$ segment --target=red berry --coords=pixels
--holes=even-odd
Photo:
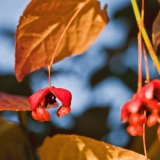
[[[140,123],[139,118],[140,120],[140,115],[137,113],[134,113],[130,114],[130,115],[128,120],[131,125],[135,125]]]
[[[137,136],[137,134],[136,127],[131,125],[130,124],[127,128],[128,133],[132,136]]]
[[[128,133],[133,136],[138,136],[136,135],[141,136],[142,136],[143,132],[143,130],[142,126],[138,124],[139,125],[129,125],[127,128]]]
[[[57,116],[60,117],[66,115],[70,113],[71,109],[70,107],[62,106],[57,110]]]
[[[139,118],[140,125],[141,124],[145,124],[146,122],[146,116],[143,114],[141,114]]]
[[[147,122],[147,126],[150,127],[151,127],[157,123],[158,115],[157,113],[152,113],[148,118]]]
[[[48,111],[40,107],[37,107],[36,110],[32,111],[32,117],[36,120],[41,121],[39,122],[49,121],[50,119],[50,115]]]
[[[143,127],[141,125],[137,125],[136,129],[137,127],[137,134],[138,136],[142,136],[143,134]]]

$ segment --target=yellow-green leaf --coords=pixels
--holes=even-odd
[[[153,23],[152,30],[152,40],[155,51],[156,52],[160,44],[160,11],[159,11]]]
[[[57,135],[53,137],[47,137],[44,141],[43,145],[38,149],[38,153],[40,157],[40,160],[147,160],[144,156],[134,152],[118,147],[99,141],[89,138],[83,136],[73,135]]]
[[[88,48],[97,37],[102,30],[108,22],[108,17],[106,11],[106,5],[101,11],[100,4],[101,3],[96,0],[48,0],[32,0],[24,11],[23,15],[20,19],[19,24],[17,28],[15,39],[16,43],[16,54],[15,73],[18,81],[21,81],[25,75],[33,71],[48,66],[52,58],[54,51],[61,36],[66,26],[72,17],[78,9],[82,7],[82,9],[71,24],[64,36],[61,42],[57,52],[54,59],[54,63],[66,57],[76,54],[80,54],[88,49]]]

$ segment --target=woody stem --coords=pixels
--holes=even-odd
[[[51,69],[48,65],[48,79],[49,87],[51,87],[51,73],[50,75],[51,71]]]

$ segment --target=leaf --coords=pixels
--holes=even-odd
[[[3,160],[23,160],[33,160],[33,157],[30,151],[30,149],[28,141],[24,133],[20,127],[19,126],[12,123],[9,123],[5,121],[1,118],[0,119],[0,129],[1,127],[0,134],[0,159]]]
[[[102,142],[89,138],[83,136],[73,135],[57,135],[53,137],[47,137],[44,141],[43,145],[39,148],[38,147],[38,151],[40,158],[40,160],[54,160],[52,159],[59,160],[64,160],[68,159],[73,160],[147,160],[144,156],[134,152]]]
[[[23,96],[12,95],[2,92],[0,92],[0,111],[4,110],[8,110],[21,111],[31,111],[31,110],[30,106],[28,102],[28,98]]]
[[[153,23],[152,30],[152,40],[155,52],[157,51],[158,47],[160,44],[160,11],[159,11]]]
[[[160,150],[160,143],[157,138],[156,140],[155,138],[155,142],[154,140],[152,144],[149,149],[148,151],[147,149],[148,157],[150,157],[150,159],[155,160],[159,160],[160,158],[159,150],[160,152],[159,148]]]
[[[61,42],[57,52],[55,56],[54,61],[55,62],[59,61],[66,57],[77,54],[80,54],[87,50],[88,48],[97,37],[102,30],[105,26],[109,19],[106,13],[106,5],[101,11],[100,6],[100,2],[93,0],[89,0],[86,4],[86,0],[60,0],[32,0],[24,11],[23,15],[20,19],[19,24],[17,28],[15,39],[16,43],[16,51],[15,55],[16,59],[15,64],[15,70],[16,78],[20,81],[23,79],[25,75],[31,72],[41,68],[46,67],[50,63],[53,56],[54,51],[61,36],[66,26],[71,18],[80,7],[84,6],[80,12],[71,24],[64,36]]]

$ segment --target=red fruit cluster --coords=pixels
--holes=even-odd
[[[146,123],[148,127],[152,127],[154,125],[158,122],[159,122],[160,116],[160,80],[156,79],[157,80],[154,80],[142,87],[141,91],[133,95],[132,99],[123,105],[121,113],[121,119],[124,123],[124,121],[128,121],[129,125],[127,128],[128,133],[133,136],[141,136],[143,133],[143,124],[145,124]],[[160,140],[160,125],[157,130],[157,133]],[[144,115],[144,111],[146,111],[146,114],[147,116]]]
[[[32,95],[29,98],[29,102],[31,107],[32,113],[32,117],[36,120],[41,121],[39,122],[48,121],[50,120],[50,115],[48,111],[45,109],[53,107],[57,105],[56,100],[57,97],[62,103],[62,105],[57,111],[57,116],[60,117],[70,113],[71,109],[70,107],[71,103],[72,96],[70,92],[68,90],[61,88],[56,88],[52,86],[53,87],[48,87],[40,90],[36,92]]]

